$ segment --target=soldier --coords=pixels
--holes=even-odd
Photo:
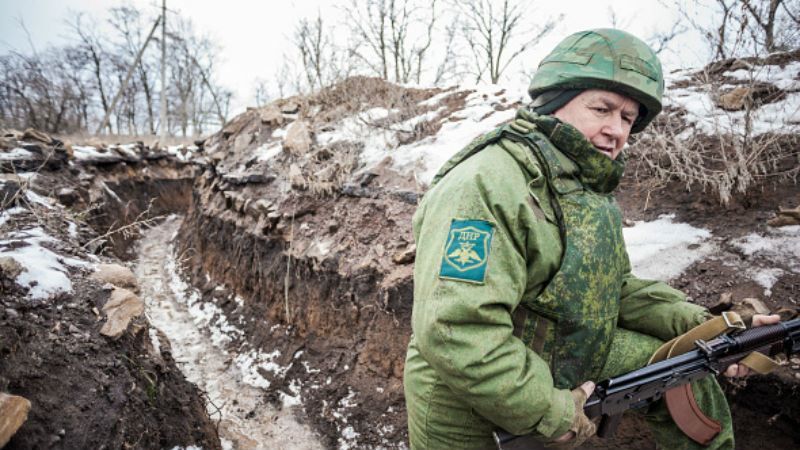
[[[595,433],[595,425],[585,417],[581,408],[595,386],[591,382],[643,367],[662,343],[686,332],[711,317],[703,307],[686,302],[684,294],[660,282],[633,277],[621,230],[621,214],[612,196],[626,164],[621,152],[630,133],[641,132],[660,111],[664,83],[659,58],[640,39],[620,30],[602,29],[577,33],[566,38],[542,61],[529,89],[533,104],[519,110],[514,121],[476,140],[449,160],[437,174],[413,218],[413,231],[417,246],[411,338],[406,361],[404,379],[411,449],[492,448],[492,431],[499,427],[515,434],[536,433],[545,444],[571,449]],[[732,449],[734,445],[729,408],[716,380],[709,377],[693,384],[695,398],[705,414],[721,424],[721,430],[708,448]],[[661,448],[704,448],[680,432],[660,401],[645,416]],[[746,367],[731,365],[727,375],[745,375]],[[754,319],[754,325],[778,321],[778,316]]]

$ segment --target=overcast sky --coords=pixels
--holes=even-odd
[[[221,81],[236,93],[234,104],[237,111],[252,102],[253,87],[256,79],[271,79],[281,60],[283,54],[292,51],[288,39],[297,20],[304,16],[315,16],[319,10],[324,16],[341,22],[340,2],[318,0],[260,1],[228,0],[224,1],[166,0],[169,9],[193,21],[197,30],[208,33],[222,48],[223,61],[217,63]],[[530,12],[531,21],[564,13],[564,19],[536,50],[529,52],[521,63],[528,67],[535,67],[539,60],[561,39],[572,32],[588,28],[611,26],[609,6],[613,5],[619,22],[627,30],[642,37],[650,36],[657,28],[669,27],[678,15],[676,8],[667,8],[656,0],[599,0],[593,1],[571,0],[545,1],[529,1],[532,6]],[[38,50],[64,43],[69,31],[65,21],[71,11],[86,12],[101,22],[107,18],[106,12],[110,7],[122,4],[120,0],[0,0],[0,54],[12,49],[28,53],[30,46],[26,34],[18,23],[21,18],[30,33],[32,43]],[[703,64],[707,57],[706,45],[694,34],[688,33],[673,47],[681,51],[661,55],[667,69]],[[153,18],[157,15],[161,4],[160,0],[129,0],[134,6],[151,11]]]

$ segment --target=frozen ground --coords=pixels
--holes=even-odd
[[[152,325],[163,332],[170,342],[173,357],[189,381],[197,385],[206,395],[208,411],[212,419],[218,421],[221,440],[224,449],[267,449],[310,450],[323,448],[312,430],[295,419],[292,404],[278,410],[266,401],[266,392],[244,378],[241,369],[234,360],[238,358],[225,352],[223,345],[229,337],[226,333],[235,334],[236,328],[216,321],[213,326],[207,327],[216,314],[207,310],[210,305],[197,302],[197,298],[185,298],[188,289],[174,271],[175,260],[172,256],[172,246],[168,244],[173,238],[180,224],[180,218],[173,216],[162,224],[149,230],[141,239],[136,274],[141,284],[143,298],[147,306],[147,315]],[[156,336],[153,345],[160,345]],[[216,329],[216,334],[207,331]]]

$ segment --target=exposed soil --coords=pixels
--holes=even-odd
[[[175,446],[199,445],[207,449],[220,448],[214,427],[205,414],[205,406],[195,386],[187,383],[167,350],[154,355],[146,323],[140,323],[136,331],[113,342],[98,333],[102,324],[91,310],[105,304],[110,292],[91,280],[74,285],[74,292],[54,300],[58,307],[47,301],[33,302],[15,295],[4,296],[0,304],[0,390],[28,398],[33,403],[28,419],[5,448],[10,449],[55,448],[74,449],[99,448],[171,448]]]
[[[28,397],[35,404],[28,421],[10,443],[10,448],[48,447],[75,448],[170,448],[175,445],[221,446],[217,435],[236,448],[379,448],[405,448],[407,440],[401,373],[410,330],[414,247],[409,224],[421,191],[412,177],[395,173],[386,165],[361,172],[335,158],[354,149],[312,145],[307,156],[281,152],[267,163],[251,155],[274,140],[277,124],[264,122],[255,109],[231,121],[224,130],[207,140],[208,159],[191,165],[155,154],[147,163],[122,159],[47,173],[40,182],[43,195],[67,186],[75,189],[74,210],[85,212],[95,230],[82,238],[84,243],[111,228],[176,212],[187,214],[183,223],[173,218],[144,235],[138,254],[138,270],[152,323],[165,333],[151,333],[147,321],[116,342],[99,335],[100,323],[91,309],[103,305],[109,292],[78,275],[74,293],[49,303],[23,302],[21,292],[9,291],[0,304],[0,390]],[[735,300],[758,296],[772,309],[797,308],[800,274],[785,270],[766,297],[763,287],[741,275],[742,266],[761,263],[740,253],[731,242],[753,232],[763,233],[774,208],[798,206],[800,189],[797,184],[764,185],[722,207],[713,195],[687,189],[677,181],[655,190],[632,177],[625,180],[618,196],[627,220],[650,220],[674,212],[677,220],[710,230],[724,258],[699,260],[671,283],[699,303],[711,307],[726,292]],[[725,385],[733,406],[739,448],[762,446],[789,448],[800,445],[800,394],[797,368],[789,364],[770,377],[752,377],[745,385]],[[398,121],[429,110],[403,109],[442,91],[389,89],[374,80],[359,79],[313,98],[279,101],[279,122],[308,118],[321,128],[366,107],[399,108]],[[610,441],[592,440],[591,448],[653,449],[652,440],[638,417],[624,420],[616,438]],[[109,235],[90,250],[96,253],[131,259],[139,233]],[[170,292],[170,277],[182,276],[197,290],[193,306]],[[337,162],[340,173],[322,189],[314,190],[318,170],[328,161]],[[463,105],[464,95],[455,93],[444,100],[445,112]],[[302,165],[306,178],[302,183],[291,179],[292,168]],[[207,307],[213,312],[199,322],[189,310]],[[412,140],[436,131],[420,127]],[[372,98],[385,98],[380,105],[368,104]],[[255,361],[243,368],[242,355]],[[267,363],[257,359],[263,354],[272,355]]]
[[[89,279],[90,263],[83,267],[68,267],[72,290],[34,301],[27,297],[27,289],[16,284],[8,273],[0,272],[0,391],[26,397],[33,404],[27,419],[5,448],[13,449],[48,448],[78,449],[165,448],[197,446],[207,449],[221,448],[216,428],[206,412],[206,403],[196,386],[186,381],[172,357],[169,345],[143,317],[136,318],[121,337],[115,340],[99,333],[106,319],[101,311],[111,294],[111,287]],[[21,248],[27,245],[23,233],[10,240],[11,233],[34,229],[54,238],[45,240],[43,246],[63,257],[100,261],[83,247],[88,245],[99,254],[108,253],[104,262],[114,262],[115,250],[124,255],[125,247],[115,248],[115,240],[104,238],[105,225],[95,232],[83,219],[95,212],[96,224],[106,223],[115,228],[131,224],[139,214],[129,214],[137,205],[153,203],[153,211],[179,209],[177,202],[167,203],[180,197],[180,164],[153,164],[150,174],[165,176],[164,180],[148,177],[147,162],[118,161],[97,166],[66,168],[66,164],[51,168],[37,164],[38,174],[19,179],[32,181],[19,184],[14,177],[5,179],[3,185],[13,195],[3,198],[2,213],[13,206],[19,211],[0,222],[4,246]],[[128,183],[133,191],[132,202],[125,202],[108,188],[117,180]],[[130,227],[120,243],[128,242],[136,235],[138,227]],[[21,168],[14,161],[3,165],[3,171],[17,172]],[[69,210],[49,202],[56,197],[73,207]],[[103,202],[105,196],[113,197],[113,202]],[[146,179],[149,183],[137,186],[137,182]],[[162,200],[147,196],[156,193]]]
[[[308,427],[297,423],[293,407],[277,408],[268,402],[264,390],[246,384],[228,352],[214,345],[212,336],[198,327],[195,319],[188,310],[187,300],[172,291],[170,283],[178,274],[170,272],[168,264],[173,257],[171,244],[181,222],[181,217],[171,216],[165,222],[146,231],[138,245],[136,274],[141,283],[142,296],[146,301],[150,323],[164,333],[170,344],[172,355],[189,382],[193,383],[203,390],[209,414],[217,424],[220,438],[230,448],[249,450],[268,447],[290,450],[310,450],[322,448],[317,435]]]

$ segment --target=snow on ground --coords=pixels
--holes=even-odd
[[[527,101],[527,94],[524,90],[510,91],[495,85],[485,85],[472,88],[474,92],[467,97],[464,109],[455,112],[446,119],[438,133],[416,142],[393,149],[365,149],[364,159],[376,163],[391,154],[395,169],[404,172],[413,172],[417,181],[428,185],[442,165],[451,157],[471,142],[476,137],[492,130],[515,116],[516,108],[511,108],[497,111],[494,106],[505,107],[517,101],[523,102]]]
[[[673,222],[674,215],[665,215],[652,222],[638,222],[632,227],[623,229],[624,236],[632,267],[632,271],[636,276],[647,279],[667,281],[679,275],[688,267],[695,262],[702,259],[712,253],[717,247],[710,241],[711,233],[707,230],[693,227],[687,224]]]
[[[12,231],[7,234],[7,238],[0,240],[0,257],[11,257],[21,265],[23,270],[16,279],[16,283],[30,289],[29,294],[30,298],[38,300],[45,299],[60,293],[68,293],[72,291],[72,284],[70,280],[68,267],[85,268],[89,266],[89,262],[79,259],[61,255],[42,244],[57,244],[58,240],[50,236],[40,227]]]
[[[0,161],[5,160],[33,159],[35,155],[31,152],[22,148],[15,148],[7,152],[0,152]]]
[[[96,160],[100,160],[105,159],[114,160],[118,158],[118,155],[116,155],[107,151],[102,151],[93,146],[82,146],[72,145],[73,153],[73,157],[78,160],[87,159]]]
[[[726,76],[747,82],[753,81],[769,83],[785,91],[785,99],[764,105],[754,111],[751,134],[756,135],[779,130],[784,133],[800,131],[800,66],[800,62],[792,62],[783,67],[775,65],[755,66],[750,70],[742,69],[725,73]],[[665,106],[681,106],[688,112],[684,118],[685,122],[695,127],[683,131],[687,137],[696,130],[709,135],[715,135],[721,133],[733,133],[740,136],[744,131],[745,119],[745,111],[725,111],[717,107],[712,99],[711,84],[701,84],[685,88],[668,87],[665,92]],[[668,86],[678,81],[688,79],[697,70],[691,69],[678,72],[667,77]],[[732,89],[732,85],[719,86],[726,91]]]
[[[239,328],[230,324],[223,311],[212,302],[203,302],[198,291],[186,283],[178,272],[178,261],[172,243],[181,219],[172,215],[162,224],[147,230],[140,242],[139,257],[136,274],[140,282],[147,315],[151,324],[167,336],[173,357],[187,379],[198,386],[206,395],[208,411],[212,420],[219,420],[219,430],[223,449],[278,448],[292,450],[323,448],[315,434],[307,425],[297,423],[292,411],[292,405],[302,405],[299,381],[291,383],[283,409],[277,410],[268,403],[264,390],[269,384],[258,371],[258,367],[285,373],[289,369],[273,362],[280,352],[264,353],[248,349],[245,345],[231,356],[230,341],[242,336]],[[224,288],[214,291],[221,293],[228,291]],[[239,364],[247,358],[249,364]],[[161,342],[153,347],[161,348]]]
[[[174,145],[166,147],[166,152],[174,157],[180,161],[185,162],[189,161],[197,157],[199,151],[199,147],[192,145]]]
[[[763,287],[765,296],[770,296],[772,287],[785,272],[785,270],[775,266],[782,266],[793,273],[800,273],[800,226],[788,226],[776,228],[768,228],[764,234],[752,233],[733,241],[732,245],[740,251],[746,258],[746,275]]]
[[[787,271],[800,273],[800,226],[792,226],[777,228],[767,228],[763,234],[753,233],[730,242],[723,242],[714,238],[708,230],[693,227],[687,224],[674,222],[674,215],[665,215],[652,222],[636,222],[635,226],[623,230],[626,243],[634,274],[640,278],[668,281],[678,276],[693,263],[710,258],[717,258],[722,260],[724,264],[740,268],[743,275],[764,288],[764,296],[769,297],[772,293],[772,288]],[[729,251],[731,247],[737,250],[746,257],[744,261],[737,257],[732,257]]]
[[[462,87],[460,91],[448,90],[419,103],[420,107],[435,107],[446,97],[465,91],[469,91],[464,108],[441,119],[441,128],[436,134],[406,145],[398,145],[397,132],[413,133],[418,124],[435,120],[445,106],[388,126],[378,126],[373,123],[398,111],[374,108],[344,118],[332,126],[330,130],[317,133],[316,141],[320,146],[342,141],[356,141],[364,145],[359,158],[368,171],[390,156],[394,169],[405,174],[413,174],[420,183],[428,184],[444,162],[478,136],[491,130],[514,117],[516,110],[507,105],[526,100],[527,94],[522,87],[510,90],[496,85],[483,85],[478,86]],[[258,153],[259,160],[267,160],[273,156],[275,143],[260,147]]]

